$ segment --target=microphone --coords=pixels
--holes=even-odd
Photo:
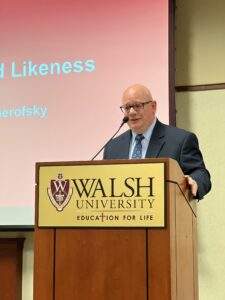
[[[127,116],[125,116],[122,121],[121,126],[120,124],[121,127],[120,128],[126,123],[129,121],[129,117]]]
[[[103,146],[91,159],[91,161],[95,159],[98,155],[108,144],[120,130],[124,124],[128,122],[129,118],[128,116],[125,116],[122,121],[121,124],[118,129],[114,134]]]

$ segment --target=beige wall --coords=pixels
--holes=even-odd
[[[25,242],[23,254],[23,269],[22,288],[22,300],[32,300],[33,298],[33,259],[34,253],[33,248],[34,250],[33,239],[33,232],[30,232],[25,234],[26,239]]]
[[[191,92],[176,93],[177,122],[177,126],[193,131],[198,135],[200,144],[205,160],[207,166],[212,176],[213,188],[209,195],[202,201],[198,204],[198,242],[199,274],[199,300],[225,300],[225,241],[224,237],[225,233],[225,219],[224,215],[225,207],[224,195],[225,187],[224,177],[225,155],[225,141],[224,137],[225,131],[225,90],[217,91]],[[176,45],[177,49],[176,54],[176,85],[191,85],[221,83],[225,83],[225,63],[224,59],[225,47],[225,0],[216,1],[190,0],[177,0],[176,23]]]
[[[177,9],[176,10],[176,26],[177,30],[176,39],[176,64],[177,74],[176,81],[177,85],[193,85],[225,82],[224,54],[225,46],[225,0],[217,0],[213,1],[209,0],[176,0]]]
[[[224,213],[225,209],[224,194],[224,174],[225,158],[224,154],[225,150],[225,140],[223,137],[225,133],[225,123],[224,119],[225,113],[225,91],[219,91],[182,93],[177,94],[177,112],[178,110],[177,121],[179,127],[185,128],[195,132],[199,138],[200,146],[204,155],[206,165],[210,171],[212,178],[213,188],[209,195],[198,204],[198,247],[199,269],[199,300],[225,300],[225,290],[224,286],[225,278],[225,222]]]

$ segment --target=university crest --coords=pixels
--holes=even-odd
[[[63,175],[62,174],[58,174],[58,179],[54,179],[50,181],[50,186],[51,187],[47,188],[48,195],[51,202],[56,209],[61,212],[69,202],[71,198],[73,191],[72,187],[70,187],[70,180],[68,179],[63,179]]]

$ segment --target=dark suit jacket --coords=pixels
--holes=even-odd
[[[155,127],[154,127],[147,151],[146,158],[168,157],[177,160],[185,175],[189,175],[198,183],[198,192],[196,198],[201,199],[211,188],[210,175],[205,166],[202,155],[199,149],[198,141],[196,135],[190,132],[174,127],[163,124],[157,120]],[[132,134],[130,129],[111,141],[109,143],[105,148],[103,158],[106,159],[129,159],[129,153],[130,143]]]

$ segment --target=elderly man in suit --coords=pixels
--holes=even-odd
[[[175,159],[179,164],[187,178],[187,182],[194,197],[201,200],[207,192],[208,193],[211,188],[210,175],[205,166],[199,147],[197,138],[193,133],[174,127],[163,124],[156,117],[157,102],[154,101],[150,92],[144,85],[136,84],[127,88],[123,94],[121,110],[129,118],[128,122],[129,130],[109,142],[104,151],[104,159],[120,159],[168,157]]]

